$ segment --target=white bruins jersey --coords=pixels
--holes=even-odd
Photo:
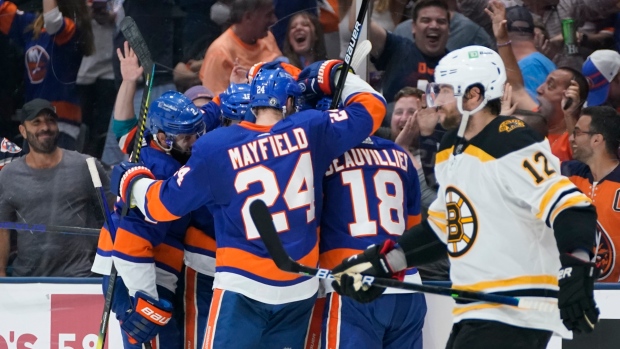
[[[507,117],[498,117],[492,121],[475,137],[460,147],[463,152],[453,156],[456,130],[445,135],[436,157],[435,173],[440,186],[438,196],[429,209],[428,223],[447,247],[451,265],[450,275],[454,288],[557,303],[558,286],[559,254],[552,226],[557,215],[567,208],[588,206],[592,202],[574,186],[568,178],[560,175],[560,162],[551,152],[549,143],[519,120]],[[497,321],[516,326],[553,331],[561,335],[569,334],[560,319],[559,311],[548,313],[489,303],[476,302],[456,305],[453,311],[455,323],[465,319],[480,319]]]

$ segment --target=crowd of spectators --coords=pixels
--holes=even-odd
[[[0,0],[0,103],[0,167],[7,165],[0,177],[0,221],[92,227],[101,226],[101,220],[86,206],[98,204],[87,197],[95,192],[84,182],[87,175],[79,162],[87,155],[98,158],[106,169],[126,159],[112,128],[115,100],[122,81],[117,50],[125,41],[118,25],[126,15],[135,19],[156,62],[151,100],[172,89],[187,94],[193,101],[208,100],[227,89],[233,70],[243,75],[256,62],[278,60],[302,68],[318,60],[344,57],[359,4],[354,0],[14,0]],[[374,0],[365,26],[372,46],[369,58],[367,79],[386,97],[388,113],[378,135],[395,141],[409,151],[420,177],[423,207],[431,204],[438,186],[433,175],[434,154],[445,130],[439,125],[436,113],[426,106],[426,88],[440,59],[454,50],[471,45],[482,45],[498,51],[509,75],[502,111],[520,118],[548,138],[553,153],[567,165],[563,167],[594,202],[600,188],[613,198],[620,189],[618,158],[620,95],[620,0]],[[58,234],[40,242],[48,233],[17,232],[10,243],[9,230],[0,230],[0,275],[4,275],[10,254],[16,255],[12,274],[26,276],[84,276],[80,268],[57,267],[65,272],[55,272],[49,254],[81,264],[80,253],[93,251],[96,240],[80,240],[73,255],[53,252],[65,243]],[[608,265],[612,276],[615,244],[620,247],[619,201],[597,205],[607,239],[601,239],[599,258]],[[578,52],[574,53],[566,49],[563,20],[573,19]],[[428,279],[446,279],[447,263],[438,263],[421,274]],[[136,75],[133,107],[138,111],[143,90]],[[39,198],[33,190],[38,185],[46,188]],[[19,196],[28,201],[15,202],[7,196]],[[55,146],[42,147],[52,136]],[[74,184],[71,188],[60,184],[61,179]],[[604,281],[618,281],[617,273]],[[74,240],[78,237],[66,234],[65,239]]]

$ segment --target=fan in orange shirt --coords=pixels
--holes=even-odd
[[[277,20],[274,11],[273,0],[235,0],[231,5],[230,21],[232,25],[210,45],[206,52],[205,57],[199,75],[203,85],[212,91],[217,95],[223,92],[229,85],[229,79],[236,60],[241,67],[250,67],[259,62],[266,62],[274,60],[282,55],[273,36],[269,29]]]

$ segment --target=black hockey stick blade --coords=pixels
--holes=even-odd
[[[120,22],[120,29],[130,46],[136,54],[139,60],[141,65],[144,69],[144,74],[148,74],[152,70],[153,62],[149,49],[138,27],[133,19],[129,15]]]
[[[271,214],[268,209],[264,201],[260,200],[256,200],[250,204],[250,214],[262,240],[275,263],[278,268],[284,271],[295,273],[299,273],[300,271],[295,261],[291,259],[284,248],[273,223]]]

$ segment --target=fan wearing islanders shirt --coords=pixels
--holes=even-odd
[[[115,289],[113,310],[121,323],[124,344],[125,348],[139,349],[146,342],[159,335],[152,343],[153,348],[183,348],[181,332],[172,313],[173,309],[182,312],[183,305],[173,306],[177,284],[183,265],[185,234],[191,220],[191,215],[187,214],[174,221],[155,224],[146,221],[140,210],[131,209],[125,217],[120,218],[121,203],[118,203],[114,216],[116,230],[104,227],[100,235],[99,246],[92,271],[105,275],[109,273],[113,261],[120,277]],[[142,165],[148,167],[157,178],[167,178],[173,175],[187,160],[191,147],[199,136],[203,134],[205,128],[200,110],[185,96],[177,92],[169,91],[150,104],[148,118],[148,130],[145,136],[146,144],[141,150],[139,159]],[[147,306],[159,316],[159,321],[152,321],[140,311]],[[107,290],[107,278],[104,278],[104,290]]]
[[[568,177],[584,194],[590,198],[597,211],[597,244],[594,249],[596,260],[601,269],[598,281],[616,283],[620,281],[620,267],[618,255],[620,251],[620,170],[618,152],[620,144],[620,115],[610,106],[597,106],[584,108],[575,126],[574,131],[570,137],[575,160],[562,163],[562,174]]]
[[[20,11],[11,1],[0,0],[0,33],[7,36],[24,49],[25,63],[25,102],[40,98],[50,101],[55,108],[59,119],[58,125],[60,133],[58,145],[65,149],[75,150],[82,120],[80,104],[75,82],[82,57],[91,55],[95,49],[91,26],[91,19],[85,1],[60,1],[58,5],[56,0],[42,0],[43,14],[38,14]]]
[[[323,210],[320,233],[320,266],[330,270],[344,259],[363,252],[369,246],[391,238],[395,241],[403,232],[421,221],[420,205],[421,197],[417,172],[405,150],[391,141],[372,136],[332,161],[323,179]],[[327,281],[324,285],[327,293],[323,314],[321,342],[323,348],[422,348],[422,328],[426,311],[426,302],[423,294],[393,289],[389,289],[372,304],[363,304],[333,292],[331,284]],[[406,282],[422,283],[416,268],[406,270],[404,278]],[[389,319],[399,319],[395,323]]]
[[[157,181],[147,168],[124,162],[113,169],[113,186],[123,200],[137,206],[152,222],[173,220],[205,204],[214,215],[217,246],[214,294],[203,348],[303,348],[308,323],[318,288],[318,279],[282,272],[278,269],[269,255],[250,216],[249,205],[259,198],[267,204],[284,246],[294,259],[305,265],[318,266],[318,229],[322,203],[322,178],[333,159],[361,142],[378,128],[385,113],[385,100],[364,81],[354,74],[348,74],[342,93],[345,108],[323,112],[315,110],[297,111],[299,98],[304,92],[307,98],[333,94],[337,76],[342,65],[340,60],[314,62],[298,75],[304,91],[294,78],[275,62],[262,65],[251,81],[250,107],[256,116],[255,124],[245,122],[212,131],[197,141],[187,164],[168,180]]]

